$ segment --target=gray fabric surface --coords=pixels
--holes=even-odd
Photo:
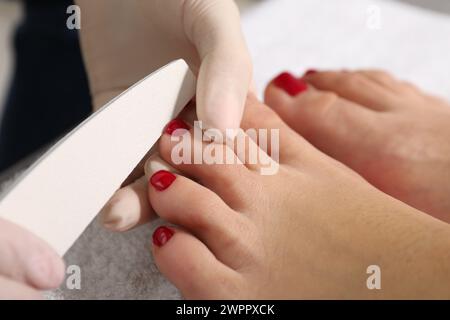
[[[166,279],[162,277],[154,263],[149,250],[152,232],[157,223],[142,226],[136,230],[122,234],[111,233],[105,230],[94,220],[76,243],[65,256],[65,260],[68,265],[75,264],[81,267],[82,277],[81,290],[68,290],[64,284],[55,294],[56,297],[63,297],[67,299],[132,299],[175,299],[180,298],[178,291]]]

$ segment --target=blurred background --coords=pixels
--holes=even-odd
[[[286,68],[300,72],[305,68],[372,67],[385,68],[436,93],[450,98],[448,75],[450,70],[450,63],[438,65],[440,61],[447,60],[449,35],[450,4],[450,0],[320,0],[237,0],[242,12],[244,29],[255,64],[255,79],[260,91],[274,74]],[[79,50],[76,31],[69,31],[65,26],[65,10],[72,0],[0,0],[0,121],[0,168],[0,173],[50,143],[73,127],[90,113],[90,99],[87,88],[87,82]],[[372,6],[382,9],[385,27],[376,33],[363,26],[366,12]],[[440,38],[431,35],[443,33]],[[57,108],[62,103],[66,108]],[[330,45],[323,42],[326,38]],[[41,39],[44,34],[47,41]],[[342,45],[337,44],[340,38]]]

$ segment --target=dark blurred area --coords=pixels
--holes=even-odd
[[[5,102],[4,112],[0,126],[0,172],[61,136],[89,115],[91,111],[91,105],[87,79],[80,50],[77,31],[67,29],[66,24],[67,16],[66,9],[74,2],[70,0],[27,0],[23,2],[24,14],[13,36],[13,52],[15,63],[13,74]]]

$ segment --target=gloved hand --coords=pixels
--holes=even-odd
[[[204,126],[223,130],[227,128],[233,129],[239,127],[246,95],[249,89],[252,76],[251,60],[241,30],[239,12],[233,0],[149,0],[145,1],[133,0],[122,1],[118,0],[78,0],[81,7],[81,41],[95,106],[100,107],[112,98],[148,74],[169,62],[178,58],[183,58],[198,76],[198,82],[196,95],[198,119],[203,121]]]
[[[245,101],[252,79],[252,63],[241,30],[239,12],[234,1],[230,0],[94,0],[78,0],[77,4],[81,6],[81,42],[95,108],[100,107],[127,88],[153,71],[173,60],[183,58],[198,77],[196,97],[198,119],[203,121],[203,128],[234,129],[239,127]],[[140,221],[146,221],[152,213],[147,198],[147,183],[144,176],[116,193],[103,210],[104,221],[111,229],[118,230],[128,229]],[[137,169],[133,174],[133,179],[143,175],[143,169]]]

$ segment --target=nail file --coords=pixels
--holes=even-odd
[[[91,116],[62,139],[36,162],[0,199],[0,216],[29,230],[49,243],[60,255],[64,255],[126,178],[160,136],[165,125],[178,114],[195,94],[195,78],[183,60],[177,60],[156,71],[133,86]]]

